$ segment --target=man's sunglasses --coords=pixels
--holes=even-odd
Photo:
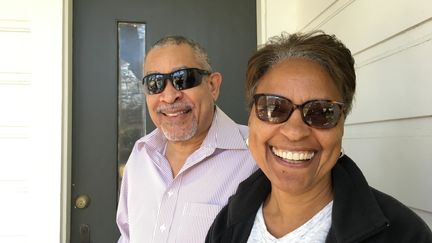
[[[208,75],[211,73],[208,71],[195,68],[184,68],[186,69],[181,69],[170,73],[164,74],[158,73],[154,73],[147,75],[143,78],[144,91],[148,94],[157,94],[161,93],[165,89],[167,80],[170,80],[173,86],[177,90],[183,90],[195,87],[201,84],[203,74],[204,75]]]
[[[301,116],[304,122],[309,126],[314,128],[325,129],[332,128],[336,126],[344,110],[344,104],[340,102],[325,100],[309,100],[302,104],[295,104],[287,98],[281,96],[270,94],[257,94],[253,96],[257,116],[260,120],[274,124],[279,124],[287,121],[296,108],[301,111]]]

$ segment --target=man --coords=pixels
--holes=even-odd
[[[220,73],[212,71],[206,51],[193,41],[181,36],[170,36],[160,40],[149,50],[145,59],[143,85],[149,113],[157,129],[137,141],[127,163],[122,183],[117,215],[117,221],[121,234],[119,241],[136,243],[163,242],[200,243],[204,242],[206,234],[216,215],[235,191],[239,183],[256,170],[256,166],[246,146],[247,127],[235,123],[214,104],[218,98],[222,77]]]

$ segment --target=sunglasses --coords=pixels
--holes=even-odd
[[[270,94],[257,94],[253,96],[257,116],[260,120],[274,124],[279,124],[287,121],[296,108],[301,111],[301,116],[305,124],[313,128],[326,129],[335,127],[344,111],[344,104],[340,102],[325,100],[309,100],[302,104],[295,104],[287,98],[281,96]]]
[[[144,91],[148,94],[158,94],[164,91],[166,85],[166,81],[170,80],[173,86],[177,90],[183,90],[195,87],[201,84],[203,74],[204,75],[208,75],[211,73],[208,71],[195,68],[184,68],[186,69],[181,69],[170,73],[164,74],[158,73],[154,73],[147,75],[143,78]]]

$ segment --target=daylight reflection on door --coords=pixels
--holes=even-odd
[[[145,53],[145,24],[141,23],[127,22],[118,22],[118,175],[119,189],[124,167],[136,140],[145,135],[145,117],[146,107],[144,94],[142,90],[141,82],[143,71],[143,60]]]

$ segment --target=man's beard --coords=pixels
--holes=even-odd
[[[161,124],[161,129],[167,139],[171,141],[186,141],[192,138],[196,134],[198,127],[198,122],[196,118],[193,114],[192,107],[188,103],[182,102],[177,102],[173,104],[169,104],[161,105],[157,110],[158,113],[166,113],[172,111],[185,111],[192,114],[192,120],[190,124],[186,124],[182,122],[175,122],[177,121],[172,122],[166,121]]]
[[[165,123],[161,125],[161,129],[167,139],[171,141],[186,141],[190,139],[196,134],[198,126],[198,123],[195,117],[193,117],[190,127],[182,128],[179,127],[178,124],[172,123]]]

